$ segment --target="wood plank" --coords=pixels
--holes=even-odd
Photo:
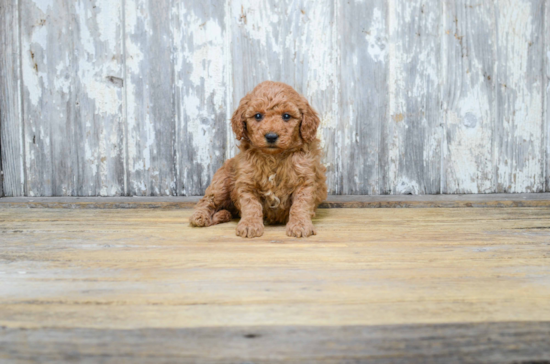
[[[483,208],[490,207],[494,208],[507,207],[550,207],[550,194],[546,193],[539,194],[482,194],[460,195],[384,195],[380,196],[360,195],[331,195],[318,207],[323,208]],[[138,209],[142,208],[155,209],[184,209],[193,208],[202,196],[180,197],[121,197],[105,198],[83,197],[62,197],[4,198],[0,199],[0,208],[58,208],[81,209]]]
[[[492,2],[479,3],[468,0],[455,0],[442,3],[444,7],[444,29],[442,49],[442,105],[445,124],[445,136],[443,140],[443,170],[442,193],[489,193],[495,191],[493,156],[493,132],[496,115],[495,77],[496,73],[496,55],[495,38],[496,26],[494,18],[495,6]]]
[[[496,192],[540,192],[544,190],[544,148],[542,135],[544,135],[542,112],[542,103],[543,97],[541,93],[543,49],[543,0],[519,1],[498,0],[496,8],[497,37],[496,41],[498,65],[497,70],[497,90],[498,114],[495,127],[494,139],[496,163],[495,168]]]
[[[75,109],[76,105],[73,42],[76,30],[72,27],[70,14],[75,10],[68,1],[58,0],[52,3],[47,3],[31,0],[20,0],[21,12],[25,14],[21,19],[23,96],[24,100],[24,136],[27,196],[76,195],[78,175],[75,130],[76,118]]]
[[[117,196],[124,195],[124,119],[123,115],[124,85],[123,10],[121,0],[80,0],[75,5],[74,21],[71,26],[76,30],[75,35],[72,66],[75,70],[74,86],[75,92],[75,137],[74,141],[77,154],[77,172],[73,168],[72,179],[76,173],[76,196]]]
[[[315,326],[262,326],[227,328],[211,327],[188,329],[153,329],[149,328],[130,330],[82,329],[36,329],[28,330],[0,328],[0,356],[6,364],[31,362],[58,363],[70,358],[81,362],[124,363],[225,363],[229,362],[278,363],[310,362],[321,363],[365,362],[376,363],[546,363],[550,353],[550,322],[506,322],[493,323],[430,325],[352,326],[321,327]]]
[[[176,124],[174,90],[174,74],[172,44],[173,36],[171,26],[171,0],[125,0],[125,9],[126,88],[127,106],[127,194],[141,196],[165,196],[176,195],[177,164],[175,151],[176,135]]]
[[[441,138],[442,132],[440,104],[440,85],[441,43],[440,30],[442,19],[442,4],[423,0],[405,1],[392,0],[388,2],[389,6],[389,113],[382,130],[380,162],[380,189],[382,194],[435,194],[441,192]]]
[[[144,327],[172,328],[183,327],[277,325],[371,325],[478,322],[535,321],[550,320],[549,290],[544,288],[550,280],[548,234],[550,211],[546,209],[410,209],[384,210],[356,209],[321,210],[315,221],[320,234],[305,241],[286,237],[283,226],[268,226],[264,237],[246,241],[234,235],[236,221],[207,229],[190,228],[186,221],[191,211],[133,210],[2,210],[0,226],[3,238],[0,324],[7,327],[74,327],[125,329]]]
[[[33,0],[21,0],[21,8],[25,15],[21,21],[22,43],[22,69],[24,90],[26,181],[29,196],[118,195],[122,190],[123,173],[121,113],[122,109],[122,94],[121,87],[122,65],[121,2],[102,0],[72,2],[57,0],[53,3],[38,2]]]
[[[544,41],[543,60],[544,69],[543,84],[544,110],[543,110],[545,130],[544,136],[545,140],[545,191],[550,191],[550,34],[550,5],[546,2],[544,2],[544,27],[545,25],[543,36]]]
[[[286,237],[283,226],[267,226],[264,237],[248,240],[235,236],[236,221],[208,228],[191,228],[187,223],[191,210],[112,210],[0,209],[0,229],[3,247],[0,256],[0,359],[29,363],[39,356],[43,362],[57,362],[60,357],[95,361],[100,353],[106,362],[134,362],[139,358],[146,362],[191,361],[204,358],[214,362],[234,358],[238,361],[315,361],[342,362],[341,358],[416,362],[449,362],[448,357],[465,362],[504,362],[500,359],[543,360],[548,357],[550,321],[550,248],[548,241],[550,226],[550,209],[546,208],[479,209],[321,209],[314,221],[319,234],[306,240]]]
[[[306,97],[319,114],[321,123],[318,133],[325,151],[324,163],[327,167],[329,191],[336,192],[339,176],[338,165],[340,157],[336,131],[338,127],[338,99],[340,89],[338,75],[338,40],[334,20],[337,9],[333,0],[265,1],[239,0],[230,2],[231,51],[232,87],[231,112],[236,108],[241,98],[249,92],[259,83],[265,80],[279,81],[289,84]],[[231,141],[228,156],[232,156],[235,152]],[[235,138],[229,129],[230,139]]]
[[[0,170],[4,173],[0,178],[0,196],[23,196],[25,192],[24,158],[23,141],[23,125],[21,91],[20,47],[19,24],[18,0],[3,0],[0,4]]]
[[[178,176],[176,183],[176,194],[185,196],[202,195],[210,183],[212,177],[225,161],[226,153],[227,133],[232,133],[229,122],[232,110],[227,110],[228,84],[230,68],[229,46],[226,42],[225,8],[223,2],[213,0],[197,2],[179,1],[172,2],[171,21],[171,29],[174,40],[175,105],[177,129],[175,152],[177,160]]]
[[[379,155],[387,153],[388,145],[381,146],[381,131],[388,112],[388,71],[389,67],[388,48],[388,5],[386,1],[371,1],[367,3],[357,2],[341,1],[338,17],[338,40],[341,63],[339,76],[342,84],[339,101],[339,119],[335,129],[330,132],[336,135],[337,160],[338,164],[336,184],[330,191],[340,194],[375,194],[386,193],[385,188],[380,188],[380,170],[384,168],[384,163],[379,160]]]

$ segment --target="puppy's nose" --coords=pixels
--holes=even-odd
[[[268,143],[275,143],[279,137],[278,134],[271,132],[266,134],[265,133],[265,137]]]

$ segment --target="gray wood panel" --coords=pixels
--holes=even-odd
[[[544,30],[543,37],[544,41],[543,58],[544,71],[542,84],[544,100],[544,108],[543,113],[545,117],[544,121],[545,129],[544,135],[545,145],[545,180],[545,191],[550,191],[550,5],[547,0],[544,3]]]
[[[125,6],[126,88],[127,116],[127,191],[129,195],[176,195],[176,157],[175,153],[176,135],[176,119],[174,111],[174,74],[172,44],[173,33],[171,29],[172,9],[170,0],[126,0]]]
[[[77,195],[78,167],[77,146],[84,141],[77,139],[75,134],[76,114],[76,83],[73,65],[75,60],[72,50],[75,30],[72,26],[70,14],[75,10],[67,0],[56,0],[51,3],[29,0],[20,0],[21,11],[26,15],[21,17],[22,63],[24,106],[24,139],[28,196]]]
[[[543,137],[544,133],[542,111],[542,98],[543,24],[543,0],[518,1],[500,0],[496,2],[496,42],[498,62],[496,76],[497,113],[494,131],[495,155],[496,159],[495,174],[497,192],[540,192],[544,190],[544,154]]]
[[[389,0],[389,7],[389,109],[389,114],[384,123],[381,144],[384,145],[380,155],[381,174],[380,178],[381,192],[391,194],[432,194],[440,192],[441,172],[441,143],[442,127],[439,97],[440,91],[440,57],[441,45],[440,28],[442,20],[442,2],[420,0],[408,1]]]
[[[124,118],[123,113],[124,91],[124,56],[122,19],[123,13],[122,0],[79,0],[75,7],[75,22],[71,25],[76,33],[73,45],[75,80],[75,136],[77,143],[77,194],[81,196],[115,196],[124,195]]]
[[[23,82],[26,176],[29,196],[72,196],[121,195],[123,190],[122,121],[122,53],[121,2],[104,0],[87,1],[81,0],[76,2],[57,0],[52,3],[29,0],[19,0],[23,15],[21,21],[22,43],[22,66]]]
[[[495,36],[494,3],[490,2],[481,3],[468,0],[444,1],[444,25],[441,78],[442,88],[442,106],[445,125],[444,127],[443,150],[442,193],[488,193],[495,192],[493,154],[493,130],[496,110],[495,81],[497,59],[495,52]]]
[[[23,196],[25,180],[24,174],[23,132],[21,101],[20,64],[19,19],[18,0],[1,0],[0,5],[0,153],[0,170],[4,171],[0,179],[0,196]]]
[[[173,2],[171,11],[175,75],[174,88],[177,132],[175,153],[177,160],[177,184],[176,194],[181,195],[202,195],[208,186],[213,175],[226,159],[227,133],[232,130],[228,127],[231,110],[227,110],[227,82],[230,66],[227,61],[229,56],[229,47],[226,43],[226,9],[223,2],[213,0],[197,2],[179,0]]]
[[[228,119],[241,98],[261,81],[268,79],[289,83],[308,98],[322,119],[318,134],[323,144],[330,194],[410,194],[522,192],[550,191],[549,99],[550,95],[550,7],[545,0],[501,0],[480,3],[469,0],[430,1],[426,0],[396,1],[230,0],[220,1],[146,0],[2,0],[1,7],[0,134],[3,174],[2,192],[8,196],[162,196],[202,194],[222,162],[236,153],[236,142]]]
[[[380,138],[384,121],[387,117],[389,100],[388,89],[388,72],[390,61],[388,55],[388,2],[381,0],[364,3],[341,1],[338,17],[339,48],[341,63],[339,76],[341,80],[339,95],[338,120],[335,132],[337,137],[336,150],[338,165],[336,184],[336,192],[340,194],[379,194],[387,191],[379,185],[379,181],[386,176],[384,158],[389,152],[390,145]]]

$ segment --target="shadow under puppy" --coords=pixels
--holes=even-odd
[[[327,196],[325,168],[320,162],[321,152],[316,134],[320,122],[316,113],[305,98],[288,85],[277,82],[266,81],[261,83],[242,99],[231,120],[232,129],[240,142],[240,153],[227,161],[215,174],[204,196],[197,204],[190,220],[191,226],[204,227],[230,221],[233,215],[242,217],[235,232],[238,236],[251,238],[263,235],[264,221],[270,224],[285,223],[287,236],[306,237],[317,234],[311,220],[317,207]]]

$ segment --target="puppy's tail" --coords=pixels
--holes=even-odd
[[[232,217],[231,213],[227,210],[220,210],[213,215],[211,225],[219,224],[224,223],[231,221]]]

